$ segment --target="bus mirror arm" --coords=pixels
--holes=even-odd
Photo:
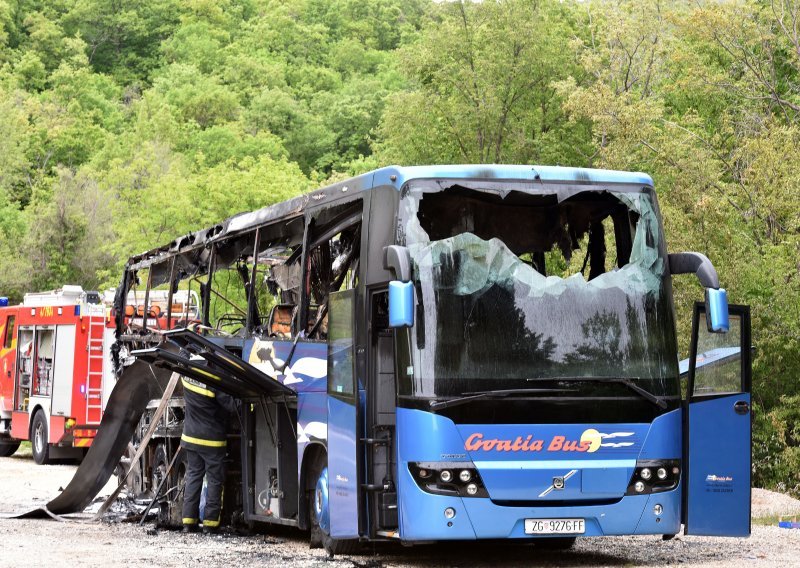
[[[670,274],[680,274],[695,273],[701,284],[705,289],[705,308],[707,328],[710,333],[726,333],[729,329],[729,320],[727,294],[725,290],[721,289],[717,272],[710,260],[703,254],[694,252],[668,254]]]
[[[384,269],[393,271],[396,279],[402,282],[409,282],[411,279],[411,264],[410,253],[406,247],[397,245],[391,245],[384,248]]]
[[[716,270],[711,262],[705,255],[695,252],[683,252],[681,253],[673,253],[668,255],[669,267],[670,273],[674,275],[694,273],[697,277],[704,288],[708,288],[716,290],[720,288],[719,279]]]

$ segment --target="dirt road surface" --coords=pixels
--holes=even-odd
[[[204,566],[327,567],[391,567],[474,566],[492,568],[519,566],[648,566],[725,567],[750,568],[800,566],[800,531],[755,523],[750,539],[729,539],[680,536],[667,543],[654,536],[579,539],[574,548],[567,552],[550,552],[531,546],[467,545],[442,545],[405,548],[399,546],[370,549],[361,556],[338,556],[331,562],[322,550],[309,550],[305,533],[288,529],[270,530],[268,534],[248,536],[222,535],[215,536],[185,535],[175,531],[155,530],[152,523],[143,527],[129,523],[60,522],[52,520],[23,520],[0,518],[0,566],[71,566],[106,567],[126,565],[169,567]],[[45,503],[70,481],[76,467],[71,465],[36,466],[28,456],[16,455],[10,458],[0,458],[0,512],[22,511]],[[754,517],[800,514],[800,501],[774,493],[754,489]],[[102,494],[109,495],[115,486],[109,482]]]

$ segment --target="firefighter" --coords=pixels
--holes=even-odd
[[[187,463],[182,514],[184,532],[196,532],[198,528],[200,499],[204,476],[207,482],[207,492],[203,519],[203,533],[213,533],[217,531],[220,521],[224,475],[224,461],[226,453],[228,421],[231,413],[236,412],[236,403],[232,397],[204,384],[187,377],[182,377],[182,383],[184,388],[185,414],[181,445],[186,454]]]

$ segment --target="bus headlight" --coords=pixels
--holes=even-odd
[[[488,493],[477,470],[472,462],[409,462],[408,468],[418,486],[425,492],[434,494],[467,497],[489,497]]]
[[[636,466],[629,482],[626,495],[637,495],[657,493],[675,489],[680,481],[680,460],[672,459],[668,460],[638,460]]]

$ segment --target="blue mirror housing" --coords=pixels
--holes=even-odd
[[[389,284],[389,326],[393,328],[413,326],[414,320],[414,290],[412,282],[391,281]]]
[[[725,333],[729,331],[729,318],[727,294],[725,289],[716,289],[708,288],[705,294],[706,298],[706,316],[708,331],[714,333]]]

